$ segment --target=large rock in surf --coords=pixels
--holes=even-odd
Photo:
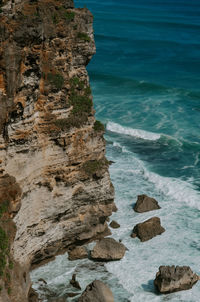
[[[105,238],[97,242],[97,243],[94,248],[91,252],[91,258],[95,260],[106,261],[119,260],[123,258],[126,250],[126,248],[123,244],[118,242],[112,238]]]
[[[68,254],[68,259],[71,260],[83,259],[88,257],[88,253],[86,247],[82,246],[79,246],[75,248],[74,249],[69,251]]]
[[[140,213],[146,212],[158,209],[160,209],[160,206],[159,206],[157,201],[153,198],[149,197],[146,195],[138,195],[138,198],[136,203],[134,207],[134,211]]]
[[[165,230],[161,225],[159,217],[153,217],[142,223],[140,223],[135,226],[131,235],[132,238],[138,237],[142,242],[149,240],[158,235],[161,235]]]
[[[85,290],[81,296],[78,300],[78,302],[114,302],[114,298],[112,292],[103,282],[96,280],[87,286]]]
[[[199,280],[199,276],[193,272],[189,266],[181,266],[183,267],[177,266],[160,266],[159,271],[156,275],[154,282],[155,287],[157,288],[160,293],[164,293],[165,294],[174,292],[178,291],[191,289],[194,284]]]

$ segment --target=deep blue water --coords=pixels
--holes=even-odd
[[[200,134],[199,130],[200,122],[200,2],[196,0],[190,1],[179,0],[175,1],[130,0],[120,1],[90,1],[76,1],[77,6],[86,5],[94,15],[94,24],[97,53],[88,67],[92,85],[95,105],[97,112],[97,117],[105,123],[111,121],[130,128],[143,130],[170,136],[160,139],[153,143],[148,141],[132,139],[128,137],[119,137],[120,141],[148,165],[149,169],[164,176],[177,177],[185,180],[193,178],[196,185],[200,188]]]
[[[80,275],[80,282],[84,286],[95,278],[99,278],[109,284],[115,295],[115,302],[135,301],[139,302],[172,301],[196,302],[200,300],[200,285],[198,284],[191,290],[165,296],[156,295],[152,281],[160,265],[190,265],[193,270],[200,274],[200,110],[200,0],[193,0],[75,0],[76,6],[81,7],[85,5],[91,10],[94,16],[94,27],[97,52],[88,66],[97,118],[106,125],[107,157],[115,162],[109,170],[116,192],[116,204],[120,210],[112,216],[121,224],[121,228],[113,231],[114,238],[123,240],[129,250],[122,261],[109,263],[106,267],[109,273],[80,268],[84,260],[77,262],[76,270]],[[153,216],[159,216],[166,232],[145,243],[130,238],[131,230],[136,223],[141,222]],[[134,213],[132,207],[138,195],[145,193],[157,199],[162,209],[158,211],[141,214]],[[73,270],[72,265],[65,260],[65,266]],[[59,290],[63,281],[56,279],[59,284]],[[48,267],[43,276],[48,275]],[[49,280],[52,287],[52,275]],[[61,262],[58,258],[56,266]]]

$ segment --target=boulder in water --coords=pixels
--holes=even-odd
[[[72,277],[71,281],[70,279],[70,284],[75,288],[81,290],[81,287],[79,283],[76,279],[76,274],[73,274]]]
[[[114,229],[116,229],[120,227],[120,223],[119,225],[116,221],[113,220],[110,224],[109,226]]]
[[[112,238],[105,238],[101,240],[97,242],[97,243],[91,252],[91,258],[95,260],[106,261],[119,260],[123,258],[126,250],[126,248],[122,243],[118,242]]]
[[[112,292],[103,282],[96,280],[94,281],[86,287],[85,291],[83,292],[81,296],[78,300],[78,302],[114,302],[114,298]]]
[[[199,276],[193,272],[189,266],[181,266],[183,267],[177,266],[159,266],[159,271],[156,275],[154,282],[155,287],[157,288],[160,293],[164,293],[164,294],[185,290],[191,289],[195,283],[199,280]]]
[[[135,226],[131,235],[132,238],[138,237],[142,242],[149,240],[158,235],[161,235],[165,230],[161,225],[159,217],[153,217],[142,223],[140,223]]]
[[[160,209],[160,207],[157,201],[153,198],[149,197],[146,195],[138,195],[138,198],[136,203],[134,207],[134,211],[140,213],[146,212],[154,210]]]

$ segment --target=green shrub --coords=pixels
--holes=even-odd
[[[100,171],[107,166],[108,166],[108,162],[106,158],[98,160],[93,160],[87,161],[83,164],[82,168],[85,173],[89,176],[90,176],[90,177],[94,175],[99,171]]]
[[[80,31],[77,35],[78,39],[80,39],[86,42],[90,42],[91,40],[89,36],[85,33],[81,32]]]
[[[50,84],[52,85],[57,89],[61,90],[62,88],[64,83],[64,79],[62,75],[57,73],[58,74],[48,73],[47,75],[47,79]]]
[[[1,203],[0,208],[0,219],[3,214],[4,213],[7,211],[8,211],[9,203],[8,201],[5,201]]]
[[[83,81],[79,81],[81,80],[77,77],[74,77],[70,79],[71,90],[72,89],[73,91],[76,87],[77,88],[83,89],[84,87],[84,82]]]
[[[81,95],[73,94],[70,98],[70,103],[73,107],[72,111],[74,115],[75,114],[78,114],[82,112],[88,113],[88,115],[91,111],[92,107],[92,100],[86,96],[84,94],[83,96]]]
[[[7,264],[6,260],[7,252],[9,251],[7,251],[9,244],[7,235],[5,231],[0,227],[0,276],[3,276],[6,265]]]
[[[86,87],[84,92],[86,93],[84,94],[88,96],[91,95],[92,92],[90,86],[89,86],[87,87]]]
[[[9,269],[11,269],[12,270],[14,266],[13,262],[11,261],[9,261]]]
[[[75,16],[75,13],[73,12],[66,11],[65,14],[65,18],[69,21],[73,21]]]
[[[96,120],[94,124],[94,127],[93,127],[95,131],[103,131],[104,132],[105,131],[105,127],[104,126],[100,121]]]
[[[89,96],[91,93],[90,87],[86,87],[84,90],[85,82],[81,81],[78,77],[74,77],[70,79],[70,84],[71,88],[69,100],[69,105],[73,107],[68,117],[69,118],[59,119],[55,120],[54,123],[57,127],[63,131],[69,129],[73,127],[79,128],[83,126],[88,120],[88,116],[91,112],[93,104],[91,99]]]
[[[54,24],[58,24],[59,20],[59,18],[58,14],[54,13],[52,16],[52,20]]]

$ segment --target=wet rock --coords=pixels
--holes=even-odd
[[[51,302],[67,302],[67,301],[65,297],[61,297],[59,298],[54,298],[47,301]]]
[[[87,286],[85,290],[81,296],[78,300],[78,302],[114,302],[114,298],[112,292],[103,282],[96,280]]]
[[[75,288],[81,290],[81,287],[79,283],[76,279],[76,274],[73,274],[72,277],[71,281],[70,279],[70,284]]]
[[[91,258],[95,260],[106,261],[119,260],[123,258],[126,250],[126,248],[123,244],[118,242],[112,238],[105,238],[97,242],[97,243],[91,253]]]
[[[45,284],[46,286],[47,282],[42,278],[38,279],[38,282],[41,282]]]
[[[29,290],[28,299],[29,302],[38,302],[38,295],[36,291],[31,287]]]
[[[81,293],[76,293],[70,292],[66,294],[68,298],[69,297],[71,297],[69,298],[74,297],[80,294]]]
[[[76,247],[76,248],[68,252],[68,259],[72,261],[72,260],[83,259],[88,257],[88,253],[86,247],[82,246],[78,247]]]
[[[118,210],[117,206],[114,204],[113,205],[112,210],[113,212],[117,212]]]
[[[159,271],[158,273],[157,271],[156,277],[154,281],[154,284],[158,291],[165,294],[183,290],[187,290],[192,288],[195,283],[199,280],[199,276],[193,272],[189,266],[181,266],[183,267],[177,266],[160,266]]]
[[[160,209],[160,206],[159,206],[157,201],[153,198],[149,197],[146,195],[138,195],[138,198],[136,203],[134,207],[134,211],[140,213],[146,212],[158,209]]]
[[[119,225],[116,221],[113,220],[110,224],[110,227],[115,229],[120,227],[120,223]]]
[[[131,235],[132,238],[138,237],[142,242],[149,240],[158,235],[161,235],[165,230],[161,225],[160,220],[161,219],[157,217],[153,217],[142,223],[140,223],[135,226]]]

